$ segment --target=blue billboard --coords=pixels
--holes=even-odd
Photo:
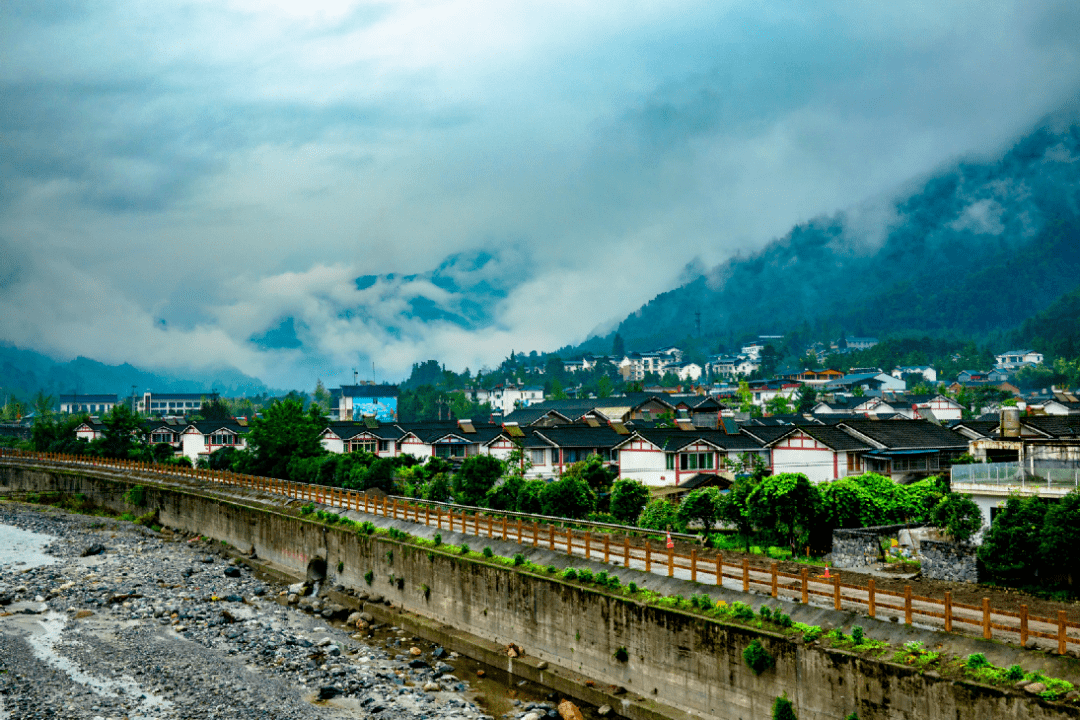
[[[374,416],[379,422],[394,422],[397,418],[397,397],[353,397],[353,421],[361,421],[366,416]]]

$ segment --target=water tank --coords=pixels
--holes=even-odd
[[[1003,437],[1020,437],[1020,410],[1016,407],[1003,407],[1001,411],[1000,424],[1001,431],[1000,434]]]

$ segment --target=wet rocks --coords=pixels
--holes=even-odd
[[[100,543],[94,543],[85,547],[81,553],[80,557],[88,557],[100,555],[106,552],[106,549],[104,545]]]

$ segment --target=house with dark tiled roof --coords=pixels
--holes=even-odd
[[[616,453],[621,477],[634,479],[652,487],[679,487],[683,481],[700,474],[717,474],[726,470],[730,461],[735,461],[743,453],[761,454],[762,444],[751,436],[742,434],[730,435],[721,431],[701,430],[688,425],[688,429],[637,429],[613,448]]]
[[[862,454],[865,470],[889,476],[898,481],[907,481],[947,472],[953,460],[968,451],[968,438],[952,429],[921,420],[896,419],[888,422],[865,420],[853,420],[840,423],[837,427],[857,439],[870,445],[871,449]]]
[[[793,426],[767,444],[771,454],[771,472],[776,473],[802,473],[815,483],[825,482],[848,476],[861,474],[864,470],[862,454],[872,449],[870,444],[853,436],[836,426],[805,425],[797,427]]]

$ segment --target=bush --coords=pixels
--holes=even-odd
[[[665,500],[657,498],[650,501],[640,514],[637,520],[637,525],[644,528],[659,530],[666,530],[670,528],[677,530],[682,529],[677,513],[677,508]]]
[[[951,493],[941,500],[932,512],[932,521],[956,542],[965,544],[982,526],[982,514],[977,504],[967,495]]]
[[[772,720],[798,720],[794,711],[792,702],[786,698],[786,694],[776,697],[773,704],[772,715]]]
[[[543,511],[543,504],[541,499],[547,484],[544,480],[535,479],[526,482],[522,485],[517,498],[517,511],[523,513],[538,514]]]
[[[364,574],[364,579],[367,585],[371,585],[373,581],[374,577],[374,572],[370,570]]]
[[[482,552],[484,558],[491,559],[494,555],[493,550],[489,547],[485,547]]]
[[[454,476],[453,481],[455,496],[460,504],[478,506],[497,481],[505,473],[505,463],[497,458],[489,455],[475,455],[465,459]]]
[[[757,676],[774,666],[775,660],[772,655],[767,652],[758,639],[754,639],[744,650],[742,654],[745,663]]]
[[[567,568],[561,573],[561,577],[568,580],[572,580],[577,579],[578,575],[577,571],[573,568]]]
[[[146,500],[146,487],[141,485],[137,485],[130,488],[124,495],[124,499],[128,504],[140,507],[145,506]]]
[[[460,554],[464,555],[468,555],[470,551],[470,546],[466,543],[462,543],[459,548]]]
[[[973,653],[966,658],[965,667],[968,669],[974,670],[991,665],[983,653]]]
[[[851,637],[853,644],[857,646],[862,644],[864,637],[864,631],[862,627],[857,625],[853,625],[851,629]]]
[[[579,519],[585,517],[595,509],[596,496],[585,481],[571,475],[564,475],[563,477],[545,486],[541,495],[542,511],[544,515]]]
[[[614,658],[619,662],[627,662],[629,658],[628,650],[625,646],[621,646],[617,648],[614,654]]]
[[[309,503],[302,506],[299,510],[300,514],[305,516],[310,514],[314,512],[315,508],[313,504]]]
[[[1006,678],[1011,681],[1018,681],[1024,678],[1025,673],[1022,667],[1018,664],[1014,664],[1006,670],[1005,675]]]
[[[581,569],[577,571],[577,579],[584,583],[594,583],[594,575],[591,570],[585,569]]]
[[[441,545],[442,543],[442,538],[441,533],[436,533],[433,538],[434,545],[437,547]]]
[[[524,564],[526,560],[524,555],[521,553],[516,553],[513,557],[513,566],[520,566]]]

